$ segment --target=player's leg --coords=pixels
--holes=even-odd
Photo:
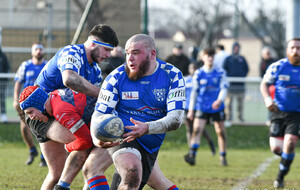
[[[191,134],[192,136],[193,128],[193,120],[191,120],[187,118],[185,118],[186,133],[187,141],[188,146],[190,146]],[[186,110],[185,114],[187,112]]]
[[[279,170],[275,181],[274,182],[274,187],[284,187],[284,178],[288,173],[290,169],[290,167],[294,159],[295,153],[296,142],[298,141],[298,136],[291,134],[285,134],[284,138],[283,147],[283,151],[281,155],[281,160],[279,166]]]
[[[226,131],[224,125],[224,121],[214,121],[214,125],[218,140],[218,148],[219,146],[220,157],[221,165],[225,166],[229,165],[227,164],[226,155],[226,149],[227,145]]]
[[[208,144],[211,150],[213,156],[214,154],[215,156],[215,146],[213,141],[207,129],[205,127],[202,134],[203,138],[204,137]]]
[[[24,162],[28,165],[32,164],[34,160],[34,159],[38,154],[38,152],[34,144],[34,140],[29,127],[21,120],[20,123],[20,129],[23,140],[26,145],[29,149],[29,156],[26,162]]]
[[[285,138],[281,137],[269,137],[269,141],[270,149],[273,153],[279,156],[281,156],[283,148],[283,139]]]
[[[48,165],[48,173],[42,185],[41,189],[46,190],[53,190],[53,189],[55,185],[58,181],[60,177],[64,167],[65,161],[67,157],[66,152],[64,148],[64,144],[59,143],[51,140],[48,141],[44,143],[40,143],[41,150]]]
[[[159,167],[157,160],[156,161],[152,171],[149,179],[147,183],[147,185],[153,189],[158,190],[178,190],[178,187],[168,179],[166,178]]]
[[[106,177],[105,177],[104,173],[109,166],[113,163],[111,157],[106,149],[103,149],[98,147],[94,147],[88,157],[84,165],[82,171],[85,179],[90,189],[91,190],[95,190],[99,189],[103,190],[106,189],[104,188],[109,189],[109,188]]]
[[[193,126],[193,130],[191,138],[189,152],[188,154],[184,156],[185,161],[191,165],[195,165],[195,159],[199,145],[200,147],[201,137],[202,133],[207,121],[207,119],[199,118],[201,117],[200,112],[198,113],[196,112],[194,121]]]
[[[66,160],[64,168],[58,183],[56,184],[54,189],[56,190],[57,189],[58,190],[62,188],[67,189],[69,189],[70,185],[81,169],[85,162],[90,152],[90,149],[86,149],[82,150],[75,150],[70,153],[69,154]]]
[[[244,122],[243,113],[244,103],[244,99],[245,93],[243,92],[238,92],[237,95],[237,107],[238,105],[237,109],[238,113],[238,118],[240,122]]]

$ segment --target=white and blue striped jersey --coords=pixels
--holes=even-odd
[[[45,65],[46,65],[47,61],[45,60],[42,64],[38,65],[34,65],[31,58],[29,60],[22,62],[17,71],[15,75],[14,81],[17,82],[23,83],[23,88],[25,88],[28,86],[32,86],[37,78],[39,74]]]
[[[286,57],[270,65],[267,70],[265,76],[264,74],[264,79],[267,83],[275,85],[275,98],[274,100],[280,110],[286,112],[300,112],[300,66],[295,66],[290,63]]]
[[[41,72],[37,79],[36,84],[45,89],[46,92],[51,92],[57,89],[65,88],[67,87],[63,84],[62,77],[62,72],[65,70],[72,70],[74,71],[96,86],[99,86],[102,79],[101,75],[101,71],[98,65],[94,62],[92,67],[88,62],[85,50],[83,44],[76,45],[70,45],[66,46],[57,52],[53,58],[49,61]]]
[[[158,66],[154,73],[148,76],[145,76],[136,81],[129,80],[125,70],[125,65],[123,65],[111,72],[105,80],[101,88],[100,93],[96,105],[95,110],[105,114],[115,111],[122,120],[125,126],[131,126],[134,124],[130,122],[130,118],[144,122],[154,121],[162,118],[166,116],[168,112],[175,110],[185,110],[185,83],[182,74],[179,69],[168,63],[166,63],[158,59],[157,62]],[[144,148],[147,152],[152,153],[158,150],[162,144],[165,134],[153,134],[149,135],[145,135],[137,139],[137,140]],[[129,131],[127,128],[125,131]]]
[[[219,109],[214,110],[212,107],[213,102],[217,99],[221,90],[225,88],[228,88],[229,85],[226,76],[226,72],[223,68],[217,67],[213,67],[208,73],[203,66],[202,68],[197,69],[194,74],[193,77],[193,90],[191,91],[195,91],[195,94],[197,97],[196,105],[192,105],[190,106],[194,108],[191,110],[199,110],[205,113],[215,113],[219,112],[225,108],[224,103],[223,101]]]

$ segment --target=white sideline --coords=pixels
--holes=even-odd
[[[280,158],[280,157],[275,155],[272,157],[270,157],[264,160],[263,163],[260,164],[252,174],[252,175],[247,178],[239,183],[231,189],[234,190],[241,190],[246,189],[246,185],[247,187],[252,181],[254,179],[261,175],[266,169],[270,164],[273,161]]]

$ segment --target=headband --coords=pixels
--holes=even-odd
[[[36,86],[27,86],[22,92],[19,99],[21,109],[24,110],[30,107],[33,107],[41,111],[42,113],[45,109],[45,102],[47,101],[48,97],[48,95],[43,89]]]
[[[37,49],[42,49],[42,51],[44,47],[42,47],[44,46],[40,44],[37,44],[33,45],[31,50],[32,52],[36,50]]]
[[[94,40],[92,40],[92,42],[104,47],[111,49],[112,49],[114,48],[115,47],[107,43]]]

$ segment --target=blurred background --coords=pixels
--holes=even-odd
[[[0,0],[0,39],[1,49],[6,55],[10,64],[10,72],[0,73],[0,78],[8,79],[6,93],[6,109],[9,121],[14,121],[19,119],[12,105],[14,77],[15,73],[22,62],[31,58],[31,45],[35,42],[43,42],[45,58],[49,60],[59,48],[69,44],[82,43],[86,40],[89,30],[96,24],[103,23],[111,25],[117,33],[120,41],[120,46],[124,48],[126,40],[131,36],[137,33],[147,33],[155,39],[159,58],[164,60],[172,51],[173,44],[178,42],[182,44],[183,51],[191,60],[196,59],[199,51],[207,47],[214,47],[219,43],[223,44],[226,52],[230,54],[233,42],[238,41],[241,46],[241,53],[247,60],[249,68],[248,76],[244,79],[247,85],[245,103],[245,123],[260,124],[266,122],[267,112],[260,94],[258,86],[261,79],[259,73],[259,65],[261,58],[261,49],[266,46],[271,48],[273,56],[277,59],[285,57],[285,45],[287,40],[300,35],[300,0],[213,0],[209,1],[199,0],[125,0],[116,1],[104,0]]]

